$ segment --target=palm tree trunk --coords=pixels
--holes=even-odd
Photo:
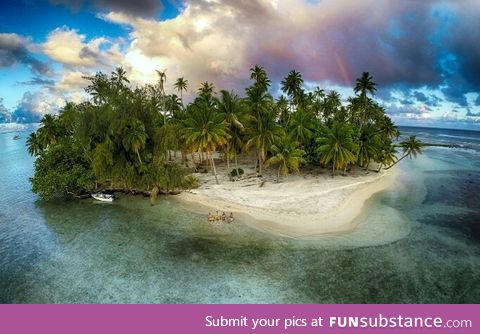
[[[365,168],[366,171],[367,169],[367,172],[370,164],[370,160],[369,159]]]
[[[279,166],[277,174],[277,182],[281,181],[280,180],[280,173],[282,164],[279,164]]]
[[[235,159],[235,165],[237,173],[237,177],[241,176],[239,174],[239,172],[237,157],[237,153],[235,149],[235,157],[234,155]]]
[[[261,150],[259,150],[258,155],[259,170],[259,174],[261,177],[262,173],[262,157]]]
[[[332,164],[332,177],[336,176],[335,175],[335,166],[333,162]]]
[[[380,163],[380,165],[377,171],[378,172],[380,172],[383,166],[383,163]]]
[[[181,151],[182,163],[183,165],[188,166],[185,152],[183,150]]]
[[[406,154],[399,159],[393,164],[385,168],[387,170],[391,168],[396,165],[396,164],[402,160],[409,155],[407,154]]]
[[[140,164],[143,164],[141,158],[139,154],[139,152],[137,149],[136,152],[138,158],[140,162]]]
[[[210,156],[208,150],[205,154],[205,167],[208,173],[208,168],[210,164],[210,162],[211,154]]]
[[[219,184],[218,178],[215,165],[213,155],[213,153],[210,157],[211,162],[213,171],[217,185]],[[208,157],[208,152],[207,155]]]
[[[230,166],[229,151],[229,145],[227,142],[226,151],[227,167],[227,172],[230,173]]]

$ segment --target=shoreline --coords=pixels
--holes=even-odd
[[[203,214],[217,211],[233,212],[237,222],[272,235],[298,239],[316,239],[327,235],[348,233],[354,230],[367,214],[369,199],[377,193],[387,189],[392,185],[397,175],[394,169],[377,173],[358,172],[348,176],[338,176],[334,178],[324,175],[289,176],[283,183],[274,183],[268,182],[260,188],[261,180],[257,178],[248,183],[223,181],[220,185],[214,184],[209,176],[202,176],[204,183],[197,189],[174,196],[190,210]]]

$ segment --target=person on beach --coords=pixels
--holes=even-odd
[[[231,212],[228,218],[228,223],[232,223],[234,219],[233,216],[233,212]]]
[[[208,220],[209,222],[214,221],[214,219],[213,215],[209,212],[207,218],[208,216]]]
[[[215,221],[219,221],[220,220],[220,216],[218,210],[216,212],[215,218],[214,216],[215,220]]]
[[[227,217],[226,213],[224,212],[223,212],[221,217],[222,221],[226,221]]]

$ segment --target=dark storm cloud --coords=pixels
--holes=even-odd
[[[135,16],[152,17],[156,15],[163,7],[161,0],[87,0],[50,0],[51,3],[65,5],[73,10],[77,11],[85,7],[93,6],[96,9],[103,11],[116,11]]]
[[[364,71],[369,71],[380,86],[387,86],[401,84],[418,87],[423,86],[437,86],[443,82],[438,61],[442,50],[430,38],[440,24],[438,17],[432,17],[430,2],[395,2],[378,6],[378,12],[384,15],[371,20],[371,11],[367,10],[368,4],[352,10],[337,10],[326,7],[324,13],[321,11],[324,1],[317,5],[319,9],[319,17],[333,15],[328,19],[319,19],[309,24],[309,29],[301,32],[280,27],[275,31],[264,31],[258,29],[258,42],[251,44],[255,46],[250,63],[261,63],[265,59],[269,59],[267,66],[271,72],[274,79],[281,79],[289,69],[295,68],[304,74],[308,81],[320,81],[325,80],[344,85],[353,85],[357,77]],[[333,7],[342,5],[329,5]]]
[[[275,81],[281,80],[290,69],[299,70],[308,82],[326,81],[341,85],[352,86],[363,71],[370,71],[379,87],[390,89],[400,85],[405,94],[420,88],[435,90],[441,88],[447,100],[463,107],[468,107],[465,93],[480,91],[480,27],[478,2],[465,0],[455,2],[429,1],[384,1],[353,3],[336,2],[325,0],[311,6],[311,13],[301,13],[297,19],[306,21],[295,29],[278,13],[265,16],[264,23],[257,30],[248,55],[248,64],[258,63],[265,66]],[[437,97],[419,92],[415,99],[432,107],[439,106],[442,101]],[[375,13],[368,9],[375,5]],[[310,15],[318,18],[308,21]],[[268,21],[283,22],[276,25]],[[250,24],[248,19],[242,22]]]
[[[413,105],[414,103],[414,101],[409,99],[404,99],[400,101],[401,104],[406,105]]]
[[[468,107],[468,104],[467,99],[465,94],[469,92],[471,90],[466,87],[467,86],[471,86],[466,84],[465,84],[463,80],[459,80],[457,85],[454,84],[455,80],[454,82],[449,82],[448,86],[444,88],[440,89],[445,96],[447,100],[458,105],[462,107]]]
[[[476,99],[475,101],[475,105],[478,106],[480,106],[480,94],[479,94]]]
[[[20,63],[27,66],[34,74],[51,76],[53,72],[47,64],[35,58],[29,50],[28,47],[29,43],[27,39],[15,34],[0,33],[0,67],[10,67]]]
[[[420,102],[430,107],[438,107],[443,100],[440,98],[434,95],[427,95],[423,93],[418,91],[415,91],[411,94],[407,93],[405,94],[409,96],[409,99],[405,99],[400,103],[405,104],[412,104],[416,101],[411,100],[414,99],[418,102]],[[405,103],[407,101],[410,103]]]
[[[418,101],[422,102],[426,102],[428,100],[426,95],[420,92],[416,92],[415,91],[414,96],[417,100]]]
[[[480,117],[480,112],[476,113],[470,112],[472,111],[467,111],[466,116],[473,117]]]

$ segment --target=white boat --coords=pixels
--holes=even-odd
[[[104,202],[113,202],[114,198],[114,196],[109,194],[99,193],[95,193],[90,195],[96,200]]]

